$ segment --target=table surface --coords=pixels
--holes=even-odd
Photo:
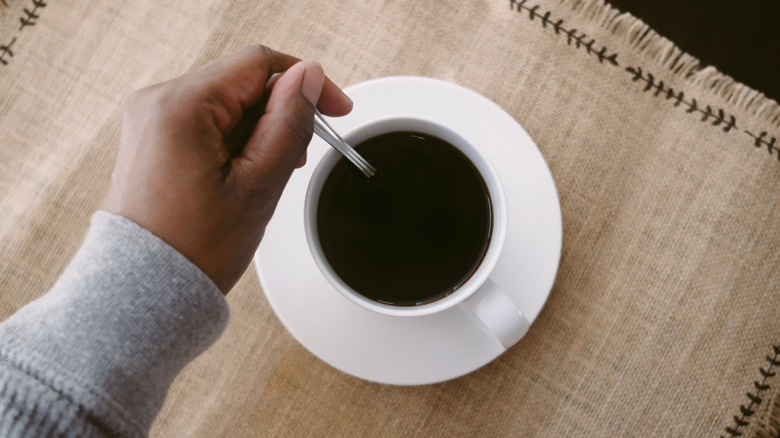
[[[698,58],[703,64],[716,66],[720,71],[780,102],[780,42],[776,26],[780,18],[780,2],[773,0],[753,0],[742,2],[729,2],[721,0],[657,0],[650,2],[643,0],[609,0],[613,6],[640,18],[660,34],[673,41],[683,50]]]
[[[0,206],[0,320],[49,289],[80,246],[92,213],[103,205],[121,136],[122,105],[131,90],[170,78],[259,40],[281,50],[323,63],[337,84],[348,85],[379,77],[413,75],[442,79],[469,88],[495,102],[515,119],[535,142],[554,177],[563,216],[563,248],[556,281],[542,312],[519,344],[471,374],[441,384],[417,386],[379,385],[343,374],[306,350],[280,322],[251,269],[229,295],[232,321],[221,338],[176,378],[153,427],[150,437],[444,436],[729,436],[733,430],[745,437],[773,422],[780,397],[780,349],[776,328],[780,315],[780,233],[780,122],[778,108],[711,70],[690,78],[668,69],[666,54],[680,55],[666,44],[640,33],[634,20],[615,16],[598,1],[566,0],[414,1],[267,2],[208,0],[163,2],[42,2],[38,0],[7,0],[9,7],[0,9],[0,60]],[[648,13],[641,2],[616,6],[647,20],[648,25],[702,61],[773,97],[780,94],[773,90],[771,25],[777,9],[766,3],[732,6],[685,2],[684,6],[656,0]],[[769,81],[757,82],[730,68],[730,61],[746,55],[749,61],[736,62]],[[725,61],[716,60],[663,23],[675,24]],[[520,170],[523,161],[514,159],[500,163]],[[719,26],[712,16],[737,23]],[[332,345],[339,349],[343,339],[331,336]],[[358,329],[358,322],[333,318]],[[654,22],[652,11],[667,20]]]

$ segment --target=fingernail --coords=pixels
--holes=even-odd
[[[304,73],[301,88],[301,92],[306,99],[314,105],[316,106],[323,88],[325,75],[322,67],[319,63],[312,61],[304,61]]]

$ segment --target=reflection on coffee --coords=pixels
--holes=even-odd
[[[429,303],[447,296],[468,280],[479,265],[487,249],[491,234],[492,216],[490,197],[480,173],[467,157],[451,144],[430,135],[412,132],[394,132],[373,137],[356,146],[360,153],[378,169],[377,175],[369,180],[343,158],[336,164],[323,185],[317,208],[317,232],[325,258],[339,277],[355,291],[372,300],[398,306],[413,306]]]

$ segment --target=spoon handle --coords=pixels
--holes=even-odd
[[[335,131],[325,119],[323,115],[315,107],[314,132],[317,135],[333,147],[352,163],[369,179],[376,174],[376,168],[367,161]]]

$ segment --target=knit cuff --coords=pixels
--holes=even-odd
[[[0,325],[0,358],[76,404],[86,417],[123,436],[146,435],[172,381],[185,365],[215,342],[224,330],[229,319],[228,305],[220,290],[203,272],[177,251],[151,233],[126,218],[105,212],[96,212],[81,248],[52,289],[44,295],[26,306]]]

